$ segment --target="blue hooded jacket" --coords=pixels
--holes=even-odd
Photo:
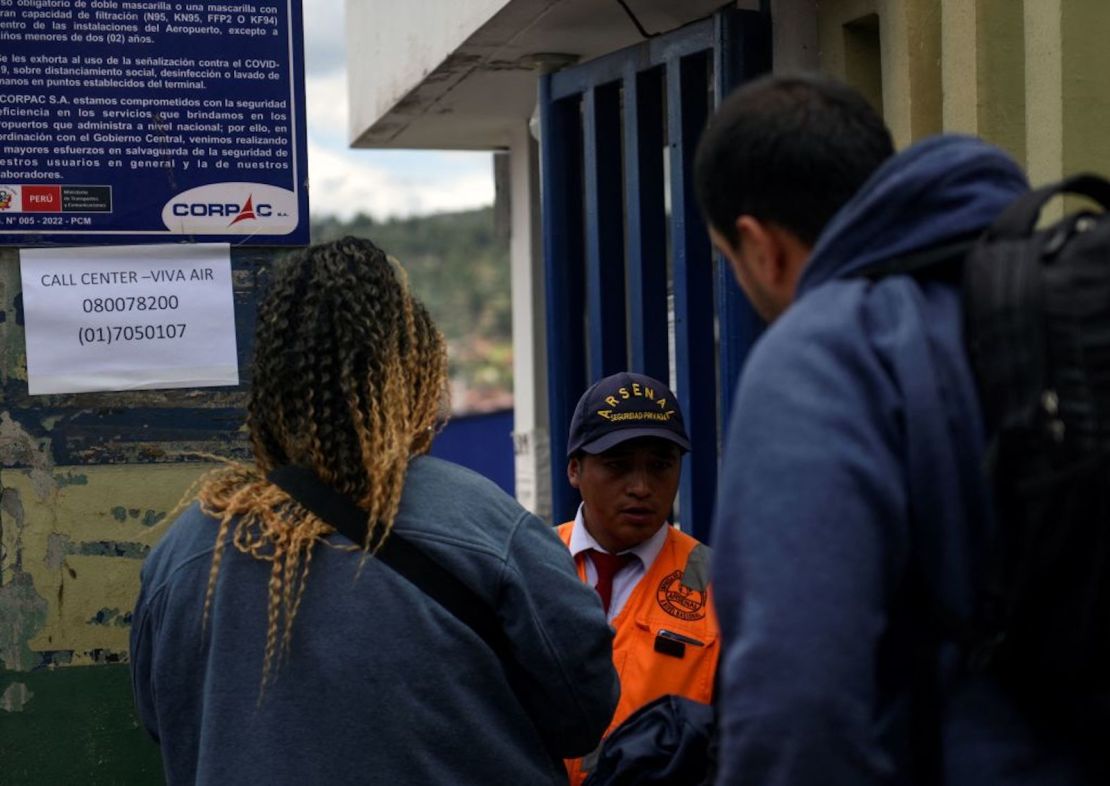
[[[757,343],[741,377],[722,470],[714,541],[714,578],[725,649],[722,654],[722,730],[719,784],[772,786],[896,784],[1084,784],[1066,742],[1041,738],[988,677],[965,673],[953,644],[937,645],[935,627],[912,588],[919,569],[939,602],[957,614],[971,613],[992,513],[982,468],[985,440],[975,385],[963,345],[960,294],[955,284],[897,275],[874,282],[852,274],[868,266],[985,228],[1028,185],[1018,166],[1000,150],[970,137],[942,136],[923,141],[886,162],[825,228],[802,274],[795,302]]]
[[[219,521],[193,504],[172,526],[144,562],[131,633],[131,683],[141,724],[160,743],[167,786],[423,786],[566,785],[563,757],[581,756],[596,748],[617,704],[620,683],[611,659],[612,635],[596,592],[579,580],[570,554],[554,532],[488,480],[452,463],[425,456],[410,461],[394,529],[466,586],[497,614],[517,668],[510,678],[500,657],[466,624],[414,583],[333,533],[313,550],[288,649],[280,652],[280,669],[262,697],[260,680],[267,631],[269,564],[226,543],[206,623],[203,614]]]

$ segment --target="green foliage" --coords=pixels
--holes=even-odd
[[[310,230],[313,244],[351,235],[368,238],[402,263],[409,276],[411,288],[425,304],[448,340],[453,380],[463,399],[454,401],[457,410],[484,409],[499,401],[503,405],[512,388],[511,365],[511,308],[509,250],[507,240],[496,235],[493,208],[377,222],[362,213],[345,222],[333,217],[314,219]]]

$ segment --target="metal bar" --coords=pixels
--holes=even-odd
[[[659,67],[642,73],[630,66],[624,80],[625,201],[628,241],[628,286],[631,350],[630,369],[669,383],[669,369],[663,150],[664,146],[663,89],[663,71]]]
[[[620,80],[624,76],[627,63],[633,62],[638,70],[646,70],[700,51],[710,50],[714,47],[715,21],[710,17],[690,24],[667,34],[592,60],[582,66],[568,69],[552,74],[551,99],[556,100],[584,93],[593,86]]]
[[[619,82],[590,88],[583,96],[583,117],[585,192],[586,268],[589,344],[589,367],[591,382],[627,368],[624,249],[621,183],[620,88]]]
[[[539,83],[539,98],[541,110],[541,169],[546,298],[546,322],[548,341],[548,382],[553,521],[560,522],[573,516],[579,497],[567,480],[565,447],[574,406],[586,386],[584,308],[584,272],[582,262],[582,179],[581,120],[578,98],[552,101],[550,76],[542,76]]]
[[[692,448],[684,460],[684,469],[680,485],[680,519],[683,529],[704,542],[708,537],[716,489],[717,439],[717,393],[714,346],[712,257],[707,235],[695,203],[692,180],[693,157],[698,137],[706,121],[708,110],[708,53],[698,53],[667,64],[667,104],[670,162],[671,226],[674,284],[676,354],[676,393],[685,416]]]
[[[714,254],[719,338],[721,426],[725,430],[730,421],[735,390],[742,367],[752,346],[763,330],[764,323],[740,289],[726,260]],[[714,51],[714,96],[717,104],[734,89],[745,81],[771,70],[771,35],[769,14],[750,11],[727,10],[715,15],[717,45]]]

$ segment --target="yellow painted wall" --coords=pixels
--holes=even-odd
[[[978,135],[1006,149],[1020,162],[1024,163],[1026,146],[1024,13],[1021,5],[1010,0],[944,0],[941,4],[942,22],[942,68],[943,126],[945,130]]]
[[[3,550],[11,557],[5,562],[4,583],[31,580],[17,595],[0,593],[0,598],[19,597],[24,607],[31,603],[40,610],[24,617],[28,628],[3,656],[5,668],[23,671],[41,665],[88,665],[126,660],[130,615],[138,589],[138,577],[142,559],[166,528],[167,516],[193,482],[211,466],[196,464],[55,467],[49,470],[3,469],[4,507]],[[0,599],[0,616],[6,612]]]
[[[913,140],[942,130],[941,51],[941,16],[939,0],[824,0],[817,7],[821,68],[847,81],[868,95],[874,91],[869,78],[862,80],[852,67],[856,61],[855,53],[849,51],[854,39],[853,28],[869,17],[877,16],[880,45],[882,111],[897,145],[904,146]]]
[[[898,147],[940,130],[976,134],[1004,148],[1026,167],[1033,183],[1041,183],[1087,169],[1110,174],[1110,92],[1106,88],[1106,74],[1110,73],[1110,49],[1105,40],[1110,28],[1110,3],[1105,0],[822,0],[817,7],[821,68],[857,86],[868,97],[877,91],[863,63],[876,59],[865,50],[874,43],[855,34],[861,19],[877,18],[881,56],[881,107]]]
[[[1063,133],[1062,165],[1066,174],[1090,169],[1110,174],[1110,93],[1107,88],[1110,74],[1110,3],[1105,0],[1067,0],[1062,5],[1061,34]]]
[[[215,465],[189,458],[188,454],[246,455],[243,410],[246,388],[181,389],[30,396],[28,390],[18,250],[4,247],[0,252],[0,784],[156,784],[162,782],[158,749],[136,722],[128,680],[130,618],[138,591],[141,560],[167,528],[169,514],[195,479]],[[232,257],[239,349],[248,348],[258,290],[276,255],[273,251],[236,250]]]
[[[1015,0],[977,0],[978,18],[976,45],[976,71],[979,97],[978,112],[978,134],[1009,151],[1021,163],[1025,162],[1028,145],[1026,137],[1026,107],[1025,30],[1024,15]]]
[[[1063,173],[1063,63],[1061,47],[1061,0],[1023,0],[1023,13],[1025,52],[1025,82],[1027,133],[1027,169],[1031,180],[1036,183],[1059,179]]]

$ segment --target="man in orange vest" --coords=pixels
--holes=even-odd
[[[613,660],[621,682],[621,697],[606,736],[636,710],[662,695],[675,694],[706,703],[712,700],[718,655],[718,625],[710,599],[708,547],[666,523],[678,489],[682,454],[690,449],[677,399],[666,385],[642,374],[618,373],[596,382],[579,400],[572,422],[568,442],[568,479],[583,497],[576,518],[557,529],[575,559],[580,579],[596,587],[614,632]],[[586,779],[597,755],[566,761],[571,786],[578,786]]]

